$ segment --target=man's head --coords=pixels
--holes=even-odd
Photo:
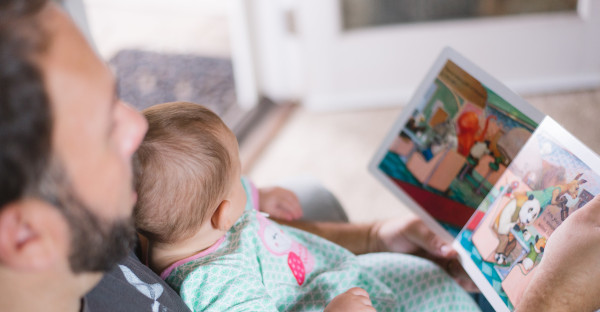
[[[76,273],[104,271],[125,255],[133,239],[131,213],[135,198],[132,185],[131,157],[145,133],[146,125],[143,117],[120,101],[116,94],[114,78],[104,63],[100,61],[71,21],[56,5],[40,0],[4,0],[0,5],[0,147],[0,262],[0,272],[45,272],[62,270],[74,280],[83,274]],[[98,281],[100,274],[92,274],[94,280]]]
[[[139,175],[137,185],[138,201],[134,210],[134,217],[138,231],[152,241],[158,243],[172,243],[188,238],[196,233],[200,225],[211,218],[224,200],[229,199],[232,186],[239,184],[239,159],[236,140],[234,135],[217,115],[205,107],[196,104],[183,102],[171,102],[150,107],[143,112],[148,121],[148,132],[136,155]]]

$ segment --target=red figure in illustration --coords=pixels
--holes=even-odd
[[[493,115],[488,117],[483,130],[479,136],[477,136],[479,129],[479,120],[478,115],[474,112],[465,112],[459,117],[457,121],[458,131],[457,140],[458,138],[458,145],[457,152],[466,157],[468,156],[471,148],[476,141],[483,141],[484,138],[487,131],[490,119],[497,119]]]

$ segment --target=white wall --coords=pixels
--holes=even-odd
[[[341,31],[339,0],[253,0],[253,24],[256,37],[255,46],[258,86],[263,93],[277,99],[300,99],[306,107],[317,110],[365,108],[398,105],[407,100],[434,60],[444,46],[451,46],[519,93],[526,94],[590,88],[600,85],[600,18],[600,0],[580,0],[578,13],[562,13],[477,19],[379,27],[345,32]],[[296,22],[296,33],[287,32],[285,15],[287,10],[293,10]]]

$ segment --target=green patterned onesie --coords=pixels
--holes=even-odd
[[[178,261],[165,270],[161,275],[181,296],[187,305],[194,311],[321,311],[336,296],[355,286],[363,288],[368,292],[377,311],[480,311],[470,296],[436,265],[424,259],[408,255],[393,253],[379,253],[357,256],[337,245],[312,234],[271,222],[257,210],[258,194],[248,180],[242,179],[248,198],[245,212],[228,233],[210,248],[189,258]]]

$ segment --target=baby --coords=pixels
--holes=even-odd
[[[204,107],[189,103],[178,102],[158,105],[143,111],[149,123],[149,130],[137,154],[140,167],[140,174],[137,189],[139,198],[134,213],[136,225],[141,233],[148,238],[148,265],[171,285],[193,311],[281,311],[285,310],[322,311],[328,303],[354,309],[348,302],[355,302],[371,309],[369,301],[345,299],[370,298],[376,311],[423,310],[437,310],[452,307],[458,311],[478,310],[469,296],[438,267],[423,259],[403,254],[381,253],[357,256],[337,245],[312,234],[271,222],[260,210],[289,219],[297,218],[300,214],[299,203],[292,193],[286,190],[259,192],[247,178],[242,178],[236,138],[219,117]],[[360,287],[368,292],[368,296],[356,288],[346,291],[352,287]],[[260,204],[266,199],[275,204],[266,206]]]

